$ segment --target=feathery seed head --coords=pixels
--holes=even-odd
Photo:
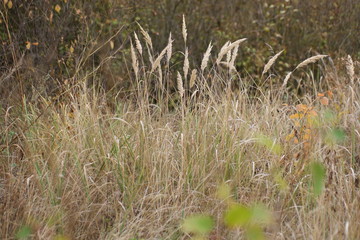
[[[142,54],[142,46],[140,41],[136,33],[137,32],[134,32],[135,44],[137,49],[140,54],[141,56]]]
[[[182,29],[182,33],[185,44],[186,44],[187,38],[187,31],[185,19],[185,15],[183,15]]]
[[[203,72],[207,66],[211,53],[212,47],[213,47],[211,43],[212,42],[210,42],[208,47],[206,51],[202,60],[201,67],[201,71]]]
[[[272,57],[265,66],[263,71],[262,74],[263,75],[267,73],[273,65],[277,59],[283,52],[285,50],[283,50],[281,51]]]
[[[184,92],[185,92],[183,87],[183,83],[181,74],[178,72],[177,73],[177,85],[179,93],[181,98],[184,96]]]

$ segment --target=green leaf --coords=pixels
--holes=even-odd
[[[282,146],[273,139],[270,138],[270,137],[262,135],[258,135],[257,138],[257,143],[260,145],[264,146],[270,151],[274,153],[274,154],[281,155],[282,151]]]
[[[333,128],[329,131],[327,132],[326,137],[325,139],[327,144],[333,145],[344,141],[346,137],[346,133],[341,129],[337,128]]]
[[[324,188],[326,173],[325,167],[321,163],[317,162],[315,162],[311,164],[311,171],[313,187],[313,192],[316,197],[320,195],[322,192]]]
[[[230,186],[225,183],[222,184],[218,187],[217,194],[216,194],[219,199],[224,200],[228,199],[231,195],[231,190]]]
[[[56,235],[54,239],[55,240],[69,240],[71,239],[63,235]]]
[[[213,219],[209,216],[199,215],[193,215],[195,216],[191,216],[185,219],[182,226],[184,231],[184,232],[197,234],[200,235],[205,235],[207,234],[213,229],[214,223]]]
[[[285,192],[288,191],[289,187],[287,182],[282,176],[282,172],[278,171],[280,172],[274,173],[274,180],[278,185],[280,189],[280,190]]]
[[[246,231],[246,233],[247,239],[252,240],[261,240],[265,239],[263,231],[259,226],[253,226],[249,227]]]
[[[27,239],[29,236],[30,238],[30,236],[32,232],[31,228],[28,226],[22,226],[18,231],[16,234],[16,238],[19,239]]]
[[[251,220],[252,224],[265,225],[270,224],[272,219],[271,218],[271,214],[269,210],[263,205],[259,204],[261,205],[256,205],[251,208],[252,215]]]
[[[250,209],[247,207],[239,204],[235,204],[235,205],[230,206],[228,210],[225,214],[224,219],[227,226],[232,227],[242,227],[249,223],[251,219],[252,214]]]
[[[225,215],[224,219],[227,226],[232,227],[239,227],[258,226],[270,224],[272,219],[270,211],[266,209],[266,207],[260,204],[261,205],[256,205],[249,207],[243,206],[245,205],[236,204],[231,206],[230,206],[228,210],[225,214]]]
[[[328,111],[327,109],[324,113],[324,120],[326,124],[328,124],[332,125],[336,123],[337,119],[337,118],[336,114],[332,111],[328,109]]]

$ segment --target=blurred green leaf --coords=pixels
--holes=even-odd
[[[191,216],[185,219],[182,226],[184,231],[188,233],[193,233],[199,235],[205,235],[209,233],[212,229],[214,225],[214,221],[213,220],[210,216],[200,215],[193,215],[195,216]]]
[[[336,113],[335,113],[332,111],[328,109],[324,112],[324,120],[326,124],[330,124],[331,125],[336,123],[337,118]]]
[[[30,238],[30,236],[32,232],[31,228],[28,226],[22,226],[18,231],[16,234],[16,238],[19,239],[27,239],[29,236]]]
[[[230,186],[225,183],[222,184],[218,187],[217,194],[216,194],[219,199],[223,200],[228,199],[231,195],[231,190]]]
[[[259,204],[256,205],[251,208],[251,216],[252,214],[251,220],[252,224],[255,224],[266,225],[271,223],[271,214],[269,210],[263,205]]]
[[[230,227],[242,227],[249,223],[251,219],[251,214],[252,216],[251,210],[247,207],[239,204],[235,204],[235,205],[230,206],[228,210],[225,214],[224,220],[225,220],[226,225],[228,225]]]
[[[315,196],[319,196],[322,192],[323,191],[325,182],[326,172],[325,168],[322,163],[316,162],[315,162],[311,164],[311,171],[313,187],[313,192]]]
[[[263,231],[259,226],[253,226],[249,227],[246,231],[246,233],[247,239],[252,240],[261,240],[265,239]]]
[[[329,130],[326,135],[325,140],[327,144],[332,145],[343,142],[344,141],[346,137],[346,132],[345,134],[344,130],[337,128],[333,128]]]
[[[280,172],[278,172],[274,174],[274,180],[278,185],[281,191],[287,191],[289,188],[287,181],[282,177],[282,173]]]
[[[267,149],[275,154],[280,155],[282,153],[282,149],[281,145],[274,140],[267,136],[261,134],[257,136],[257,143],[261,145],[266,147]]]
[[[70,238],[63,235],[56,235],[54,239],[55,240],[70,240]]]
[[[228,227],[243,227],[246,233],[247,239],[254,240],[259,240],[264,239],[264,236],[262,228],[263,225],[267,225],[271,223],[272,219],[270,211],[266,209],[264,205],[256,205],[249,207],[243,205],[237,204],[231,206],[225,214],[224,218],[225,222]]]

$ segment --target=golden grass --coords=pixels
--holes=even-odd
[[[161,88],[154,104],[143,98],[153,96],[140,84],[129,97],[116,103],[115,109],[109,108],[103,95],[84,84],[68,91],[67,100],[56,104],[50,104],[48,98],[34,104],[24,100],[22,107],[8,109],[2,113],[1,127],[2,133],[0,168],[0,235],[2,239],[11,239],[24,235],[36,239],[187,239],[191,236],[182,230],[181,223],[184,218],[199,213],[210,215],[215,221],[215,225],[208,239],[245,239],[244,229],[227,228],[223,216],[228,202],[217,195],[219,187],[225,183],[229,186],[232,201],[246,205],[261,203],[272,213],[272,222],[263,229],[266,239],[360,239],[360,197],[359,184],[360,164],[359,149],[360,133],[359,108],[360,90],[356,73],[350,89],[344,85],[326,86],[332,91],[312,91],[296,101],[276,89],[272,91],[260,89],[263,94],[253,99],[245,88],[232,92],[228,88],[221,89],[222,84],[232,77],[213,68],[206,70],[212,47],[210,43],[200,67],[201,72],[193,69],[188,87],[195,88],[191,99],[187,99],[185,85],[180,73],[161,75],[164,81],[177,83],[177,93],[166,92],[171,101],[164,101]],[[148,72],[142,70],[144,61],[139,60],[131,43],[132,66],[139,73],[136,78],[146,81],[154,77],[150,72],[158,69],[162,74],[161,61],[165,54],[170,52],[171,35],[168,44],[148,68]],[[312,178],[310,167],[314,161],[321,163],[326,169],[325,187],[318,196],[312,191]],[[243,40],[227,44],[220,56],[234,49],[231,55],[236,57],[239,45]],[[309,59],[298,65],[297,69],[324,58],[323,54]],[[140,28],[151,53],[153,44],[146,31]],[[140,39],[135,36],[135,45],[142,58]],[[264,69],[265,74],[277,59],[275,55]],[[339,80],[346,81],[347,76],[338,76]],[[205,88],[205,81],[212,83]],[[190,67],[186,66],[185,75]],[[237,81],[243,83],[240,76]]]

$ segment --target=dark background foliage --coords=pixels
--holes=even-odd
[[[213,42],[217,51],[227,41],[245,37],[249,39],[241,49],[241,54],[237,64],[237,69],[257,76],[270,56],[285,48],[285,53],[278,63],[277,71],[284,71],[305,58],[317,53],[330,54],[333,58],[350,54],[357,60],[360,56],[360,2],[356,0],[255,0],[251,1],[239,0],[144,0],[140,1],[126,0],[79,0],[75,1],[67,0],[52,1],[48,0],[8,0],[1,3],[0,40],[1,44],[0,53],[1,95],[4,103],[25,95],[33,95],[34,91],[42,95],[53,95],[79,71],[90,71],[102,63],[105,58],[111,56],[112,60],[103,65],[97,72],[97,78],[102,79],[104,88],[108,90],[120,79],[126,80],[127,70],[123,63],[123,56],[128,54],[129,35],[138,29],[136,22],[140,23],[150,34],[153,39],[155,49],[159,51],[166,45],[170,31],[175,40],[174,44],[177,50],[182,50],[184,44],[181,38],[181,28],[182,14],[186,15],[190,64],[198,66],[209,42]],[[114,49],[107,44],[111,36],[113,36]],[[60,6],[60,11],[55,10],[56,5]],[[120,33],[115,35],[120,28]],[[30,43],[30,48],[25,47]]]

